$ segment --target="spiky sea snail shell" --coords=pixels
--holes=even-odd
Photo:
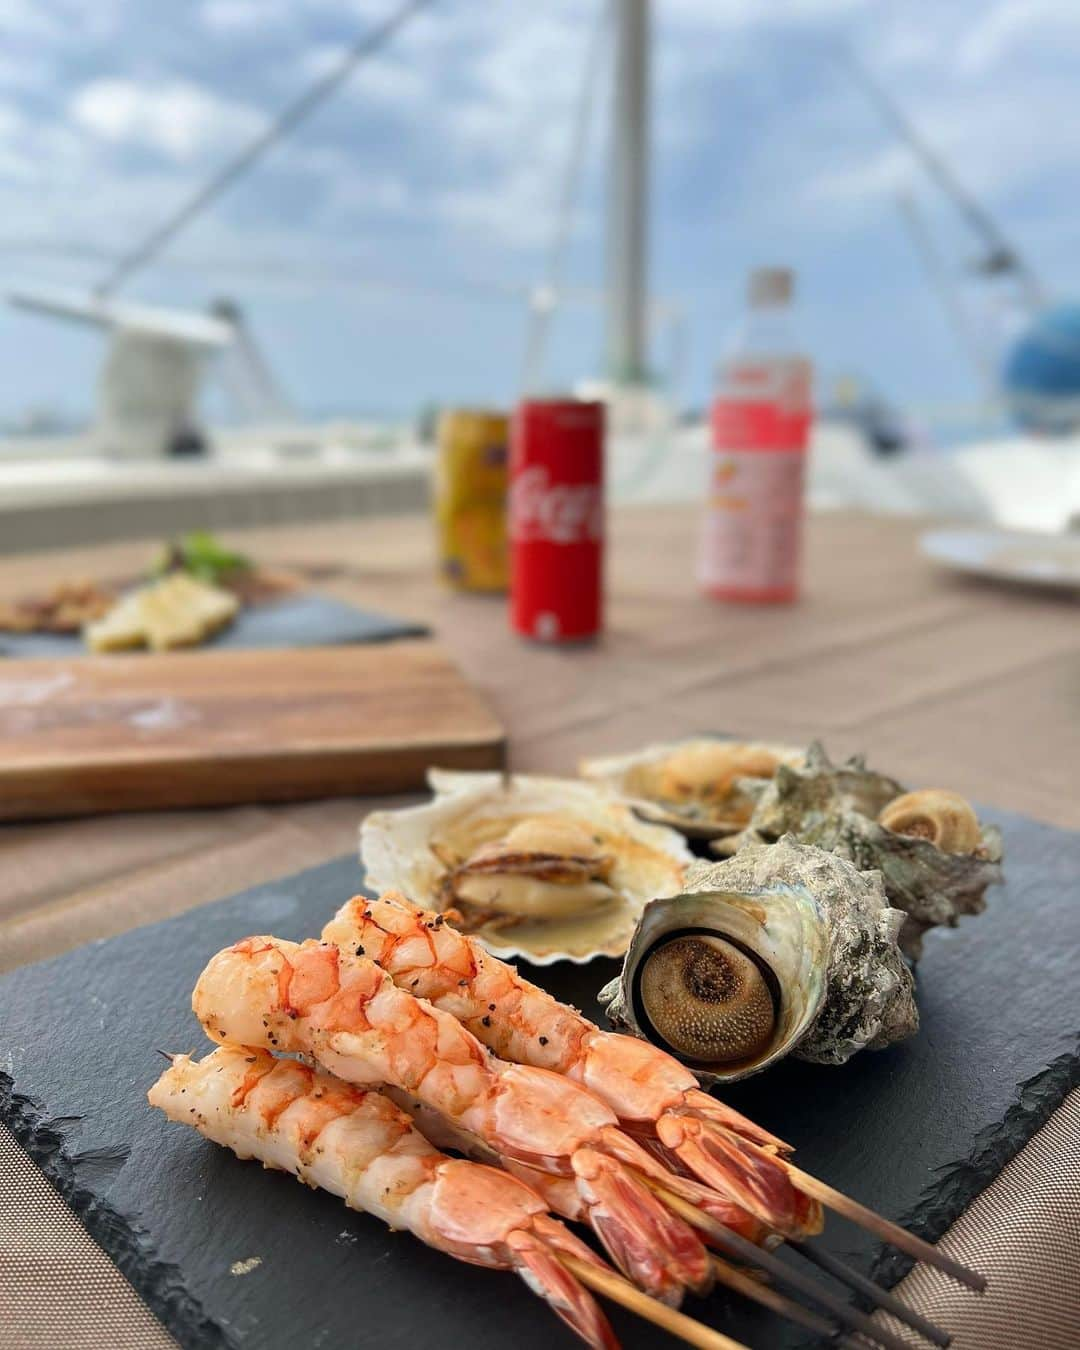
[[[913,961],[920,957],[924,932],[937,925],[954,926],[960,917],[983,911],[987,887],[1002,880],[1003,838],[995,826],[981,823],[965,798],[941,788],[909,792],[899,782],[868,768],[861,756],[834,766],[820,743],[813,743],[802,765],[782,766],[760,792],[749,826],[734,838],[712,844],[715,851],[735,852],[751,844],[774,841],[786,833],[852,861],[861,871],[880,870],[890,903],[907,914],[900,936],[901,949]]]
[[[860,871],[836,855],[785,836],[773,844],[752,844],[722,863],[697,863],[688,871],[683,893],[650,901],[639,920],[619,975],[597,995],[613,1025],[662,1046],[684,1061],[706,1086],[759,1072],[788,1054],[817,1063],[842,1064],[862,1047],[882,1048],[913,1034],[919,1026],[912,979],[896,941],[904,916],[887,903],[880,873]]]
[[[672,1052],[686,1060],[711,1064],[740,1063],[763,1053],[772,1038],[778,1016],[773,991],[764,969],[735,944],[708,933],[678,936],[656,946],[643,961],[638,984],[639,996],[654,1031]]]
[[[928,840],[944,853],[973,855],[982,844],[982,831],[976,813],[968,801],[957,793],[943,789],[924,789],[907,793],[890,802],[878,815],[878,824],[896,834]]]

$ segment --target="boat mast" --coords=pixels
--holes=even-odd
[[[648,333],[647,234],[649,167],[650,51],[650,0],[614,0],[615,58],[611,163],[608,212],[608,273],[607,356],[609,376],[615,384],[642,384],[648,379]]]

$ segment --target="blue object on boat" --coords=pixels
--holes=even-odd
[[[1033,430],[1051,433],[1071,432],[1080,426],[1080,304],[1065,304],[1046,310],[1014,344],[1006,359],[1002,381],[1004,391],[1011,413],[1022,425]]]

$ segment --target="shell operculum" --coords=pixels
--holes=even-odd
[[[701,927],[659,940],[643,957],[635,972],[633,995],[639,1021],[652,1029],[656,1040],[685,1062],[705,1067],[720,1065],[736,1066],[761,1056],[771,1043],[777,1026],[780,991],[775,974],[762,960],[737,941]]]
[[[750,845],[723,863],[699,863],[689,870],[685,892],[648,904],[627,952],[621,976],[599,995],[613,1024],[660,1045],[688,1065],[705,1085],[735,1080],[760,1071],[789,1054],[816,1062],[841,1064],[862,1047],[880,1048],[914,1033],[918,1025],[912,978],[896,942],[903,915],[888,906],[880,875],[860,873],[850,862],[786,836],[773,845]]]

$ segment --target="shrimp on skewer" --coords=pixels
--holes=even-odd
[[[376,1215],[394,1228],[406,1228],[428,1245],[472,1264],[515,1271],[594,1350],[618,1350],[614,1334],[596,1302],[559,1258],[567,1256],[606,1271],[603,1261],[548,1214],[540,1197],[503,1171],[443,1155],[416,1130],[410,1118],[384,1096],[354,1088],[291,1060],[278,1060],[265,1051],[226,1045],[199,1062],[178,1054],[147,1095],[173,1121],[187,1123],[243,1158],[252,1157],[342,1197],[350,1207]]]
[[[704,1291],[712,1281],[710,1259],[694,1229],[656,1196],[648,1181],[696,1203],[703,1188],[670,1172],[619,1129],[615,1113],[585,1089],[560,1075],[500,1061],[454,1018],[400,989],[374,962],[317,941],[298,944],[269,937],[251,937],[214,956],[196,983],[191,1005],[212,1040],[306,1054],[343,1080],[366,1087],[386,1084],[411,1094],[495,1150],[513,1171],[573,1179],[577,1198],[571,1217],[586,1217],[617,1265],[651,1295],[675,1303],[685,1288]],[[564,1194],[566,1187],[548,1186],[541,1193],[552,1204]]]
[[[503,1058],[553,1069],[581,1082],[613,1108],[625,1129],[669,1162],[676,1162],[705,1185],[785,1237],[800,1238],[821,1230],[824,1205],[914,1258],[936,1267],[978,1292],[986,1288],[985,1277],[953,1260],[920,1238],[796,1167],[790,1160],[791,1147],[701,1090],[686,1067],[649,1042],[600,1030],[574,1009],[562,1004],[484,950],[478,942],[447,927],[444,915],[421,910],[398,892],[389,892],[376,902],[360,896],[348,901],[323,934],[353,952],[362,948],[391,974],[395,982],[456,1015]],[[699,1198],[695,1207],[738,1233],[738,1228]]]
[[[374,901],[358,895],[347,902],[323,931],[323,939],[373,959],[401,987],[451,1013],[502,1059],[551,1070],[577,1081],[610,1106],[626,1131],[642,1142],[772,1230],[797,1240],[822,1230],[822,1206],[792,1182],[783,1160],[790,1147],[700,1089],[691,1071],[657,1046],[622,1034],[602,1031],[585,1017],[523,978],[513,967],[486,952],[478,941],[449,927],[440,914],[419,909],[401,895],[393,891]]]
[[[564,1217],[587,1224],[591,1222],[588,1207],[582,1198],[576,1176],[566,1177],[538,1170],[501,1155],[451,1122],[440,1112],[407,1093],[383,1086],[381,1090],[412,1117],[418,1129],[439,1149],[461,1153],[475,1161],[503,1167],[527,1183],[544,1198],[549,1208]],[[760,1243],[769,1239],[768,1230],[736,1205],[717,1198],[706,1189],[686,1179],[679,1179],[678,1199],[694,1209],[704,1210],[712,1220],[751,1242]],[[674,1208],[673,1199],[667,1198],[664,1202]]]

